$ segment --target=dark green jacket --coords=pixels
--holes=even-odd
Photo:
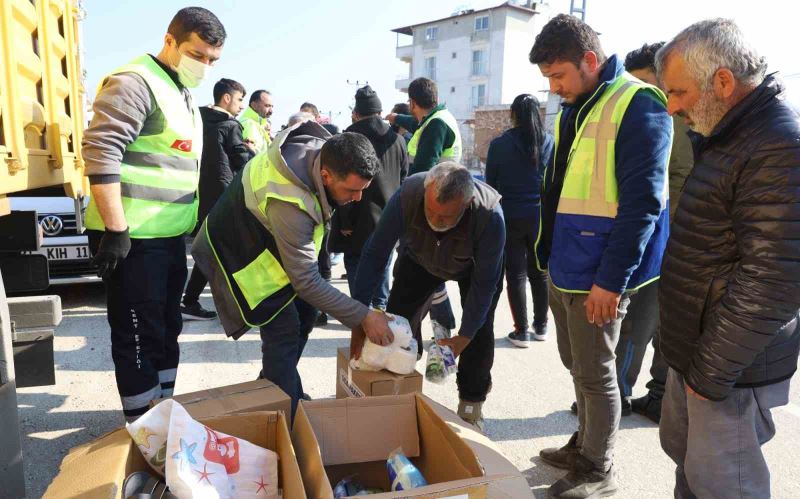
[[[409,176],[418,173],[428,171],[439,162],[442,151],[452,146],[455,141],[455,134],[442,120],[434,120],[425,129],[421,135],[416,155],[409,171]],[[433,108],[419,124],[413,116],[405,115],[397,115],[396,124],[412,133],[426,122],[429,117],[436,112],[445,108],[444,103]]]

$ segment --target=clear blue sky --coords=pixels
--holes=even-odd
[[[386,110],[407,98],[395,90],[394,82],[405,66],[395,58],[396,35],[390,29],[446,17],[458,7],[483,8],[500,4],[503,0],[408,0],[400,1],[350,0],[346,1],[204,0],[189,2],[170,0],[139,0],[131,2],[114,2],[106,0],[84,0],[87,18],[83,23],[84,48],[87,86],[91,93],[104,74],[142,53],[158,54],[169,21],[177,10],[187,5],[200,5],[213,11],[225,25],[228,35],[221,59],[213,69],[208,82],[196,89],[195,95],[200,105],[210,103],[213,83],[223,77],[237,79],[251,92],[259,88],[270,89],[275,99],[274,125],[278,127],[307,100],[313,102],[324,112],[332,111],[337,125],[348,126],[355,88],[346,81],[368,81],[379,94]],[[587,21],[599,32],[606,52],[623,54],[643,43],[667,39],[692,22],[705,18],[721,16],[735,18],[755,46],[770,61],[770,69],[797,76],[788,80],[791,89],[800,91],[800,63],[793,48],[797,43],[799,6],[787,0],[762,0],[757,2],[734,0],[677,0],[656,2],[649,0],[587,0]],[[550,13],[567,12],[570,0],[550,0]]]

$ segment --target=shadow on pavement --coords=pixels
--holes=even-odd
[[[124,425],[121,410],[73,411],[59,411],[67,396],[44,393],[21,393],[17,394],[19,406],[19,416],[22,435],[23,457],[26,477],[28,497],[41,497],[49,484],[57,473],[61,462],[68,449],[90,441]],[[56,437],[53,433],[62,433]]]

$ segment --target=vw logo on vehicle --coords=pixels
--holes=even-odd
[[[63,229],[63,223],[61,219],[57,216],[53,215],[50,215],[43,217],[40,223],[45,235],[50,237],[59,235]]]

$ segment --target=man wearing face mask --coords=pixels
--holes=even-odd
[[[490,389],[494,350],[493,322],[495,309],[502,289],[501,282],[505,229],[499,194],[485,183],[475,180],[464,166],[451,161],[444,161],[427,172],[408,177],[387,204],[371,238],[362,251],[353,296],[364,304],[369,303],[382,278],[382,274],[399,239],[400,249],[394,272],[394,280],[387,306],[387,312],[406,317],[411,321],[421,353],[422,343],[418,328],[413,325],[422,319],[425,306],[433,293],[448,280],[458,281],[463,312],[460,330],[457,336],[438,340],[440,344],[450,346],[459,360],[457,383],[460,401],[457,414],[464,420],[483,428],[482,406]],[[356,327],[351,335],[351,353],[359,357],[365,334]]]
[[[334,208],[360,199],[378,170],[379,163],[369,139],[357,133],[344,133],[333,137],[315,121],[300,121],[279,133],[266,153],[255,156],[235,178],[209,214],[193,244],[192,254],[198,266],[209,280],[217,312],[226,334],[237,340],[252,327],[259,327],[262,341],[262,376],[276,384],[292,398],[292,412],[304,394],[297,366],[319,310],[331,315],[350,328],[361,326],[375,343],[388,345],[393,339],[385,314],[375,311],[340,292],[320,275],[318,261],[325,225],[329,223]]]
[[[271,139],[269,131],[271,127],[269,119],[273,112],[273,106],[271,93],[266,90],[256,90],[250,98],[248,107],[239,119],[243,127],[243,137],[245,142],[251,144],[257,153],[262,152],[270,145]]]
[[[103,79],[93,105],[94,117],[84,136],[82,150],[91,187],[91,200],[86,213],[86,223],[95,263],[106,287],[108,318],[117,385],[126,419],[131,422],[147,412],[149,401],[172,394],[179,360],[178,336],[182,328],[180,302],[187,273],[184,236],[196,226],[198,204],[197,189],[203,138],[201,116],[188,88],[197,87],[221,54],[226,32],[218,18],[205,8],[181,8],[170,23],[158,56],[144,55],[113,71]]]

